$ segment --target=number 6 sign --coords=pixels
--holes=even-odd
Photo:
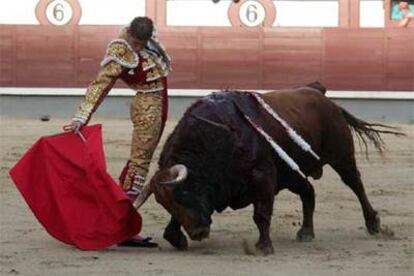
[[[232,3],[229,9],[228,14],[232,26],[237,26],[252,27],[263,26],[267,27],[272,26],[275,20],[276,16],[276,9],[274,5],[272,0],[242,0],[237,3]]]
[[[77,0],[40,0],[36,7],[36,16],[41,25],[52,25],[59,26],[70,25],[74,25],[78,24],[81,16],[81,9],[79,4]]]

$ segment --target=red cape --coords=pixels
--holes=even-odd
[[[95,125],[82,128],[82,133],[88,142],[83,142],[77,134],[67,133],[41,138],[31,147],[11,170],[10,174],[14,182],[38,220],[53,237],[65,243],[74,245],[81,249],[88,250],[102,249],[132,237],[140,232],[142,223],[142,218],[135,210],[124,192],[106,171],[106,165],[102,142],[101,125]]]

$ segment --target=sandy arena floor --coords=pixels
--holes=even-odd
[[[252,219],[252,207],[237,211],[228,210],[214,215],[210,238],[201,242],[190,242],[190,250],[186,252],[175,251],[161,236],[169,218],[168,214],[152,197],[140,211],[144,219],[143,234],[152,236],[161,246],[155,249],[130,249],[113,247],[100,251],[82,251],[54,240],[37,221],[8,176],[8,171],[39,136],[57,133],[66,120],[54,119],[48,122],[38,120],[0,117],[0,155],[1,159],[0,190],[0,275],[91,275],[250,275],[414,275],[414,125],[402,125],[403,130],[410,136],[401,138],[384,136],[389,150],[384,158],[371,149],[370,161],[365,160],[363,152],[358,151],[357,158],[368,195],[373,205],[379,212],[383,225],[388,231],[388,235],[370,236],[366,233],[359,203],[350,189],[340,182],[339,177],[327,166],[321,180],[314,181],[316,194],[315,229],[316,239],[309,243],[295,242],[295,235],[300,226],[301,216],[301,204],[299,198],[285,190],[277,196],[271,234],[276,254],[267,257],[246,255],[242,243],[254,244],[259,234]],[[104,140],[110,174],[116,178],[128,155],[131,126],[128,120],[96,119],[104,125]],[[169,121],[162,140],[172,130],[174,123]]]

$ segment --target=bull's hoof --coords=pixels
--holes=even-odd
[[[302,228],[297,232],[296,239],[297,241],[302,242],[310,242],[314,239],[315,235],[314,234],[313,229],[309,228]]]
[[[184,234],[180,231],[169,231],[168,226],[164,232],[163,238],[169,242],[172,246],[179,250],[186,251],[184,250],[188,250],[188,243],[187,239]]]
[[[380,233],[381,229],[380,222],[380,218],[378,214],[376,214],[374,218],[366,221],[366,225],[368,232],[370,235],[374,235]]]
[[[268,256],[266,255],[274,254],[274,249],[271,243],[265,243],[257,242],[256,245],[256,249],[260,251],[263,255]]]

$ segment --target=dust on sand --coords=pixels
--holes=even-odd
[[[357,149],[357,158],[367,193],[374,207],[379,211],[384,231],[376,236],[369,236],[365,229],[361,209],[357,199],[330,168],[326,166],[322,180],[313,181],[316,193],[315,230],[316,239],[308,243],[295,242],[296,231],[300,228],[302,213],[300,199],[289,192],[282,192],[276,197],[271,232],[275,254],[267,257],[246,254],[253,248],[259,234],[252,219],[252,207],[236,211],[227,210],[220,214],[214,214],[210,238],[201,242],[190,242],[190,250],[186,252],[175,251],[162,237],[163,231],[169,220],[169,214],[151,198],[140,210],[144,220],[143,234],[154,237],[161,247],[153,249],[111,247],[100,251],[82,251],[54,240],[37,221],[8,176],[8,171],[38,137],[58,132],[67,121],[53,118],[45,123],[39,120],[1,117],[0,152],[1,159],[0,192],[1,217],[0,248],[0,275],[7,275],[207,275],[331,275],[335,274],[358,275],[414,275],[414,139],[414,125],[400,125],[409,137],[382,136],[389,147],[384,158],[372,149],[369,162],[365,159],[364,152]],[[128,120],[98,119],[94,121],[104,124],[104,140],[108,164],[108,170],[113,177],[117,177],[129,153],[131,124]],[[169,121],[161,145],[176,123]],[[160,146],[155,155],[156,161],[160,150]],[[152,173],[156,166],[153,162]]]

